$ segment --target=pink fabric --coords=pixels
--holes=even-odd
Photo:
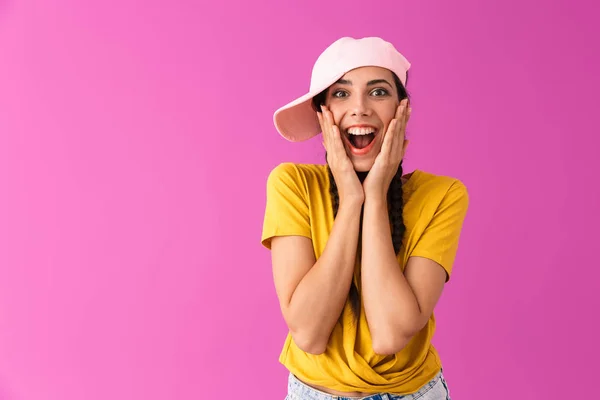
[[[279,133],[289,141],[304,141],[313,137],[321,131],[316,113],[310,104],[313,97],[329,87],[349,71],[363,66],[376,66],[388,69],[395,73],[403,84],[406,85],[406,74],[411,65],[408,61],[391,43],[377,37],[368,37],[357,39],[350,37],[343,37],[331,44],[318,58],[313,67],[309,92],[296,99],[277,110],[274,114],[274,124]]]

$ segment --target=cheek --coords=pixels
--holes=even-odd
[[[396,111],[396,107],[392,104],[387,104],[379,110],[378,115],[381,121],[385,124],[383,128],[387,129],[392,119],[394,119]]]
[[[388,121],[388,126],[391,121],[391,120],[395,118],[397,109],[395,107],[392,109],[387,111],[386,116],[386,121]]]
[[[346,111],[343,105],[339,104],[339,101],[332,101],[330,98],[326,103],[327,106],[333,117],[334,122],[339,128],[339,125]]]
[[[339,127],[341,121],[343,116],[343,112],[342,112],[338,109],[334,107],[335,108],[330,108],[333,118],[335,124]]]
[[[390,126],[391,119],[393,119],[393,115],[391,118],[385,120],[387,121],[383,127],[383,131],[380,133],[383,133],[379,135],[382,140],[383,140],[383,138],[388,131]]]

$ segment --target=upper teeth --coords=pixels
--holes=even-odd
[[[348,128],[348,134],[357,135],[365,135],[370,134],[375,132],[375,129],[373,128],[366,128],[358,127]]]

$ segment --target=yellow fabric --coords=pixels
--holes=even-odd
[[[355,322],[348,300],[341,316],[334,328],[326,350],[323,354],[315,355],[304,352],[296,346],[290,334],[286,338],[279,360],[289,371],[305,382],[347,392],[388,392],[396,394],[412,394],[436,375],[442,365],[438,353],[431,343],[435,328],[435,316],[431,317],[428,323],[399,353],[389,356],[381,356],[374,353],[363,306],[359,321]],[[463,222],[469,203],[467,190],[462,182],[454,178],[436,175],[419,170],[415,170],[403,187],[404,206],[403,213],[406,229],[403,245],[398,257],[399,265],[403,270],[410,256],[427,257],[437,262],[451,275]],[[319,257],[323,252],[333,225],[334,219],[329,190],[329,179],[326,165],[282,163],[272,170],[267,181],[267,197],[262,238],[262,244],[270,250],[270,239],[275,236],[300,235],[312,239],[315,256]]]

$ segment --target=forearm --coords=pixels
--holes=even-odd
[[[370,198],[365,203],[362,239],[362,265],[361,270],[363,298],[366,316],[372,336],[374,349],[379,353],[393,353],[402,348],[410,338],[414,335],[420,316],[419,304],[398,263],[392,240],[387,207],[387,203],[384,198]]]
[[[360,215],[362,204],[357,202],[340,203],[340,206],[331,233],[323,253],[314,265],[299,283],[292,296],[289,307],[292,324],[292,333],[295,339],[304,350],[313,353],[322,353],[325,349],[331,333],[345,305],[353,277],[356,259],[356,253],[360,223]]]

